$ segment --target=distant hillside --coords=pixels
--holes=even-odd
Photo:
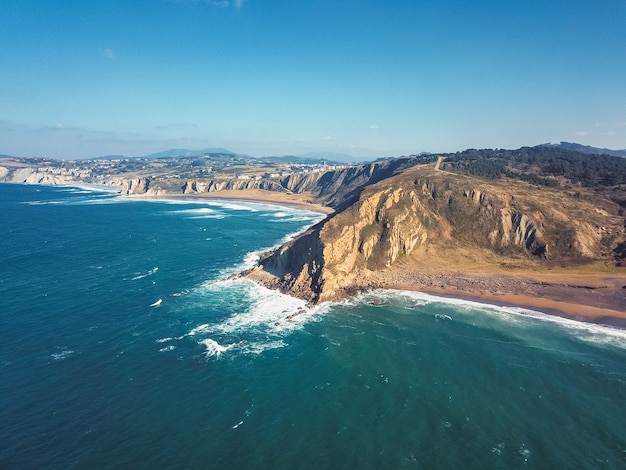
[[[496,179],[503,176],[522,180],[536,185],[556,187],[570,184],[593,188],[608,187],[626,184],[626,159],[611,155],[591,154],[568,150],[558,147],[541,145],[534,147],[523,147],[517,150],[491,149],[469,149],[464,151],[446,155],[442,169],[492,179]]]
[[[209,148],[200,150],[180,149],[171,149],[143,156],[136,158],[151,159],[158,159],[182,157],[190,157],[201,156],[207,154],[230,155],[240,155],[235,152],[222,148]]]
[[[311,159],[313,158],[343,163],[353,163],[358,160],[350,155],[331,152],[310,152],[305,154],[299,155],[296,157],[307,159]]]
[[[588,154],[609,155],[617,156],[622,157],[626,157],[626,149],[622,150],[615,150],[604,148],[600,148],[574,143],[565,142],[561,142],[558,144],[552,144],[550,143],[542,144],[542,146],[549,147],[554,147]]]
[[[337,160],[326,159],[322,158],[312,157],[308,157],[289,155],[277,157],[272,157],[272,156],[259,159],[259,160],[276,163],[293,164],[320,165],[324,164],[331,165],[343,165],[344,163]]]
[[[321,164],[325,163],[330,165],[352,163],[357,162],[356,158],[350,155],[330,152],[309,152],[309,153],[297,155],[271,156],[261,158],[262,160],[289,163],[314,164]]]

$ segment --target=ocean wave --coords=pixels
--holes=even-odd
[[[293,332],[302,329],[305,324],[317,318],[317,309],[309,309],[303,301],[263,287],[246,279],[231,279],[205,285],[205,289],[209,290],[218,295],[226,295],[237,294],[242,300],[242,305],[247,305],[244,309],[214,323],[203,323],[191,329],[187,335],[197,338],[197,342],[205,347],[207,357],[218,357],[227,352],[236,352],[240,354],[259,354],[266,350],[285,347],[288,343],[284,340]]]
[[[267,247],[246,253],[242,261],[239,263],[220,270],[218,276],[219,279],[225,279],[232,275],[237,274],[241,272],[252,268],[257,265],[260,258],[262,254],[272,250],[276,247],[275,246]]]
[[[166,213],[172,215],[182,215],[189,219],[195,220],[196,219],[223,219],[227,217],[227,214],[208,207],[203,207],[199,208],[187,209],[180,210],[176,210]]]
[[[50,355],[54,360],[61,360],[65,359],[74,354],[74,351],[72,350],[67,349],[63,348],[60,352],[54,353]]]
[[[284,218],[289,217],[293,214],[288,213],[284,211],[277,211],[275,212],[268,213],[266,214],[262,214],[263,217],[267,217]]]
[[[150,276],[154,274],[158,271],[159,268],[158,267],[154,267],[154,268],[150,270],[146,273],[140,274],[136,273],[138,274],[130,279],[133,280],[137,280]]]
[[[207,205],[214,206],[229,210],[238,211],[258,212],[262,209],[256,207],[255,203],[245,203],[226,201],[206,201]]]
[[[206,347],[205,355],[208,357],[220,357],[223,352],[227,351],[236,345],[234,343],[224,346],[212,339],[208,338],[198,342]]]
[[[428,312],[424,307],[436,304],[452,305],[459,316],[479,314],[484,317],[490,317],[520,327],[535,325],[539,322],[551,324],[578,340],[599,345],[611,345],[622,349],[626,348],[626,330],[606,325],[579,321],[555,315],[548,314],[521,307],[503,306],[456,298],[442,297],[415,291],[391,290],[377,290],[357,296],[351,303],[366,303],[373,305],[387,306],[391,304],[403,308]]]
[[[48,200],[50,201],[29,201],[21,202],[21,204],[30,205],[30,206],[49,205],[63,205],[67,203],[64,201]]]

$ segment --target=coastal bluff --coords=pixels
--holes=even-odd
[[[578,270],[581,266],[600,265],[621,269],[626,241],[623,212],[615,202],[590,195],[585,198],[560,188],[538,188],[516,179],[488,180],[473,176],[440,171],[431,164],[398,169],[389,177],[362,187],[356,198],[292,241],[264,255],[257,266],[244,274],[248,278],[314,303],[330,300],[371,288],[415,285],[419,287],[430,272],[445,272],[452,278],[457,273],[479,270],[486,273],[506,273],[518,270],[530,273],[558,268]]]

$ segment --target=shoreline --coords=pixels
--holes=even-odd
[[[377,289],[414,291],[445,298],[453,298],[492,305],[521,308],[572,320],[626,329],[626,273],[617,275],[569,273],[561,274],[527,271],[511,273],[490,273],[438,271],[430,267],[425,269],[399,270],[392,273],[380,273],[382,279],[367,286],[365,290]],[[171,193],[154,195],[140,194],[118,196],[124,198],[139,199],[144,198],[165,199],[169,198],[199,200],[223,200],[242,201],[271,204],[302,209],[326,215],[334,213],[333,209],[306,201],[307,196],[260,190],[225,190],[217,192],[194,194],[175,194]],[[48,185],[114,191],[114,187],[76,182]],[[598,305],[593,303],[592,292],[597,294],[606,289],[612,289],[611,294]],[[557,275],[559,283],[549,281]],[[609,279],[611,285],[600,282]],[[42,183],[29,183],[34,186]]]
[[[439,272],[429,268],[424,272],[417,270],[404,274],[412,280],[383,280],[367,288],[380,288],[390,290],[404,290],[424,293],[444,298],[453,298],[497,306],[515,307],[577,321],[608,326],[626,330],[626,286],[626,271],[623,275],[585,274],[573,272],[555,274],[547,272],[534,273],[530,271],[485,274],[472,272],[451,272],[446,270]],[[327,214],[334,213],[333,209],[299,200],[288,199],[290,195],[259,190],[229,190],[211,193],[176,195],[176,198],[240,200],[290,206]],[[612,288],[611,297],[602,302],[602,307],[594,306],[590,292],[598,293]],[[559,283],[554,282],[555,275]]]
[[[501,307],[509,307],[529,310],[574,321],[612,327],[626,330],[626,312],[609,309],[601,309],[596,307],[557,301],[545,298],[537,298],[521,294],[511,294],[507,293],[497,294],[470,294],[456,289],[418,288],[410,286],[384,287],[384,289],[394,291],[406,291],[419,292],[446,299],[456,299]]]
[[[464,273],[419,273],[404,273],[403,279],[395,279],[380,283],[380,288],[392,290],[402,290],[420,292],[444,298],[453,298],[477,302],[496,306],[521,308],[577,321],[626,329],[626,286],[626,274],[601,275],[573,273],[534,273],[492,274]],[[558,279],[558,283],[553,280]]]
[[[242,201],[264,204],[270,204],[295,208],[302,209],[326,215],[334,213],[333,209],[322,205],[310,202],[306,200],[306,195],[292,194],[261,190],[252,189],[250,190],[227,190],[203,193],[185,194],[172,194],[172,193],[153,195],[144,194],[134,195],[124,195],[120,197],[129,198],[147,198],[164,199],[173,198],[178,199],[205,200],[212,200],[219,199],[223,200]]]

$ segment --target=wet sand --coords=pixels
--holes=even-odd
[[[501,306],[519,307],[581,321],[610,325],[626,329],[626,274],[606,275],[587,274],[582,276],[578,273],[564,274],[528,273],[507,275],[497,274],[455,273],[426,274],[415,272],[405,272],[386,277],[381,284],[382,288],[418,291],[444,297],[458,298]]]

